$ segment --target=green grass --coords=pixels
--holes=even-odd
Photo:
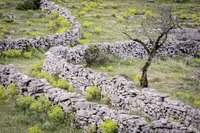
[[[59,0],[51,0],[62,6],[69,8],[72,13],[78,20],[82,25],[86,22],[92,22],[93,24],[87,27],[83,27],[82,32],[87,32],[93,35],[83,39],[88,39],[91,43],[104,42],[111,42],[129,40],[126,36],[121,33],[124,31],[130,33],[134,38],[138,35],[133,33],[133,26],[136,27],[140,22],[142,18],[135,14],[148,14],[151,12],[154,14],[156,14],[155,4],[164,5],[168,5],[172,6],[173,14],[177,16],[182,16],[182,14],[186,14],[188,17],[185,19],[179,19],[182,24],[183,22],[185,26],[188,27],[188,23],[194,23],[194,28],[200,25],[200,12],[199,14],[200,7],[195,4],[200,3],[198,0],[184,3],[176,3],[172,0],[168,1],[164,0],[158,0],[154,3],[149,3],[142,0],[126,0],[120,1],[122,0],[117,0],[113,1],[113,0],[108,1],[106,0],[102,0],[102,2],[96,2],[96,7],[90,6],[90,0],[86,1],[78,0],[73,0],[69,2],[63,2]],[[94,31],[95,28],[100,28],[101,30],[100,34],[95,34]]]
[[[58,26],[55,28],[53,28],[49,27],[49,23],[57,24],[59,20],[59,17],[55,18],[51,18],[47,17],[50,15],[46,15],[47,11],[43,10],[36,10],[20,11],[15,9],[18,3],[22,3],[24,1],[8,0],[0,0],[0,25],[2,25],[6,27],[6,32],[4,28],[4,32],[5,34],[4,36],[0,34],[0,39],[13,39],[20,38],[24,37],[29,38],[37,36],[41,36],[52,35],[56,33],[64,32],[66,30],[70,29],[70,26]],[[7,16],[12,15],[13,15],[17,17],[16,19],[11,19]],[[1,32],[1,27],[0,30]]]
[[[169,94],[172,98],[175,98],[183,101],[195,107],[199,108],[200,106],[199,101],[200,103],[200,85],[198,80],[194,73],[194,71],[199,69],[200,65],[200,59],[184,58],[179,57],[174,59],[169,58],[165,58],[155,59],[151,66],[150,67],[148,72],[149,86],[150,88],[154,88],[160,91],[161,92]],[[105,65],[99,66],[92,66],[92,70],[93,69],[100,72],[106,72],[113,76],[115,75],[119,75],[123,76],[127,79],[134,82],[136,84],[137,88],[141,89],[139,83],[139,82],[141,75],[141,71],[140,71],[145,62],[144,60],[132,60],[134,61],[127,60],[113,59],[113,61],[109,62]],[[104,68],[108,67],[113,68],[109,70]]]
[[[31,58],[26,58],[22,56],[16,57],[6,57],[2,55],[0,55],[0,64],[4,65],[9,64],[13,64],[15,67],[16,68],[21,72],[24,74],[30,75],[31,70],[34,64],[38,64],[42,62],[44,59],[44,52],[46,51],[34,49],[29,50],[32,51],[32,55]]]
[[[81,131],[77,129],[76,129],[71,125],[69,123],[67,124],[63,124],[55,122],[51,122],[43,115],[39,113],[33,112],[28,112],[30,111],[25,112],[16,106],[16,98],[9,98],[9,99],[1,101],[0,102],[1,106],[0,111],[0,133],[14,133],[12,132],[19,133],[26,133],[28,129],[36,124],[43,128],[42,129],[43,133],[80,133]]]

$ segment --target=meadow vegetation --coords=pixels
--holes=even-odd
[[[107,42],[111,42],[129,40],[126,36],[121,33],[124,32],[132,34],[133,38],[138,36],[132,32],[137,28],[138,33],[140,31],[140,27],[137,26],[140,22],[144,16],[151,15],[155,15],[157,12],[155,6],[158,5],[168,5],[172,6],[172,13],[178,20],[183,27],[192,27],[194,28],[200,26],[200,15],[199,13],[200,7],[195,5],[200,4],[199,0],[189,1],[184,1],[181,3],[177,3],[172,0],[157,0],[153,3],[149,3],[144,0],[141,1],[135,0],[106,0],[75,0],[68,1],[64,0],[51,0],[62,6],[69,8],[72,13],[78,20],[81,24],[83,28],[82,30],[83,38],[79,42],[81,45],[90,43]]]
[[[65,32],[65,31],[70,29],[71,27],[68,21],[64,20],[64,18],[63,17],[59,17],[55,12],[55,14],[47,15],[47,11],[43,10],[36,10],[35,11],[36,7],[31,7],[35,5],[33,3],[33,5],[28,2],[12,0],[1,0],[0,3],[0,39],[15,39],[24,37],[29,38],[39,36],[43,36],[52,35],[52,34]]]

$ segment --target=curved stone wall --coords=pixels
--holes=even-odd
[[[0,85],[8,86],[11,83],[15,83],[18,87],[20,91],[21,95],[28,95],[36,97],[40,95],[43,95],[55,104],[59,104],[65,112],[74,111],[75,115],[75,123],[82,128],[85,129],[92,124],[97,126],[98,133],[100,133],[99,126],[104,120],[109,118],[117,121],[118,125],[118,133],[136,133],[140,132],[145,133],[162,133],[166,132],[175,133],[199,133],[197,130],[191,127],[188,127],[182,124],[179,124],[175,122],[170,122],[165,119],[161,119],[153,121],[151,125],[146,121],[144,117],[140,116],[132,115],[128,114],[126,111],[116,110],[111,109],[105,105],[101,105],[94,103],[86,101],[80,94],[67,92],[58,88],[54,88],[44,79],[40,79],[30,78],[27,76],[22,74],[12,67],[14,66],[4,66],[0,65]]]
[[[46,48],[52,46],[56,46],[61,45],[65,46],[68,45],[72,45],[72,46],[76,45],[76,41],[81,38],[81,36],[80,32],[81,26],[72,15],[69,10],[63,7],[60,7],[52,2],[51,2],[48,0],[41,0],[41,9],[47,9],[49,14],[53,12],[58,12],[59,15],[64,17],[65,19],[71,23],[72,27],[72,29],[66,32],[61,34],[51,35],[43,37],[35,37],[30,39],[26,39],[8,40],[0,40],[0,49],[1,51],[8,50],[12,49],[25,50],[29,47],[42,48]]]
[[[76,65],[69,63],[69,53],[71,52],[66,52],[63,47],[54,47],[49,50],[46,54],[46,58],[43,67],[43,71],[47,71],[50,74],[59,74],[59,77],[67,80],[77,89],[75,90],[79,92],[83,95],[85,95],[86,88],[93,85],[98,86],[101,90],[102,93],[107,93],[111,101],[111,105],[115,107],[119,107],[123,109],[130,110],[134,110],[139,111],[150,116],[150,117],[154,119],[167,118],[171,117],[177,119],[182,123],[186,124],[187,126],[192,125],[199,128],[200,124],[200,110],[198,109],[196,110],[187,105],[182,102],[169,99],[165,94],[162,94],[152,89],[143,89],[142,93],[137,90],[132,82],[128,81],[122,77],[115,76],[111,78],[108,74],[95,72],[91,70],[80,65]],[[80,52],[72,51],[77,54],[72,54],[74,58],[81,56]],[[70,59],[74,59],[71,56]],[[78,61],[82,59],[80,57]]]

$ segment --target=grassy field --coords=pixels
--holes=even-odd
[[[200,7],[196,6],[200,1],[197,0],[192,2],[180,3],[176,3],[171,0],[166,2],[167,1],[158,1],[154,3],[149,3],[142,0],[102,0],[96,0],[95,2],[78,0],[71,0],[73,1],[65,0],[51,0],[62,6],[69,8],[73,15],[77,17],[78,21],[82,24],[83,30],[82,28],[83,37],[81,41],[79,41],[80,44],[102,42],[111,42],[127,40],[129,39],[121,33],[124,31],[131,34],[133,30],[133,26],[137,28],[141,21],[143,16],[147,15],[156,14],[156,10],[155,5],[167,5],[172,6],[173,11],[173,15],[177,17],[180,23],[185,27],[198,27],[200,24],[200,12],[199,14]],[[137,37],[136,33],[131,35],[134,37]]]
[[[154,88],[160,91],[161,92],[168,94],[173,98],[184,101],[186,103],[194,107],[199,108],[200,108],[200,85],[197,77],[194,73],[194,71],[199,69],[200,67],[200,59],[185,58],[179,57],[175,59],[167,58],[155,59],[155,60],[152,64],[149,70],[148,76],[149,80],[149,86],[150,88]],[[92,66],[92,68],[96,71],[102,72],[106,72],[113,76],[115,75],[119,75],[123,76],[127,79],[134,82],[135,83],[137,88],[141,89],[139,85],[140,75],[141,77],[141,71],[140,71],[145,62],[144,60],[126,60],[114,59],[113,61],[109,62],[105,65],[97,66]]]
[[[29,128],[35,126],[33,125],[38,125],[42,130],[43,133],[81,133],[81,131],[77,129],[75,129],[68,123],[69,124],[64,124],[56,122],[51,122],[43,115],[39,113],[35,112],[30,112],[21,110],[18,106],[17,108],[16,99],[18,98],[10,98],[6,100],[0,100],[1,107],[0,108],[0,133],[27,133],[27,132]]]
[[[70,28],[70,24],[66,21],[64,26],[59,23],[64,20],[63,19],[57,15],[46,15],[47,12],[44,10],[29,10],[25,11],[17,10],[16,9],[17,4],[22,3],[23,3],[23,1],[9,0],[0,0],[0,29],[1,33],[0,35],[0,39],[10,39],[8,38],[14,39],[24,37],[28,37],[28,38],[37,36],[41,36],[52,35],[52,34],[64,32],[64,31],[69,29]]]
[[[44,58],[44,56],[45,50],[34,49],[30,49],[31,57],[27,58],[22,55],[21,55],[17,57],[6,57],[2,54],[1,56],[0,54],[0,64],[4,65],[8,64],[12,64],[20,71],[24,74],[25,74],[29,75],[34,64],[38,64],[42,62],[43,62]]]

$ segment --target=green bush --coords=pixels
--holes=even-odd
[[[35,100],[31,103],[29,108],[34,111],[41,112],[45,111],[49,109],[51,104],[49,100],[43,96],[41,96],[36,100]]]
[[[31,58],[32,57],[32,53],[31,52],[27,52],[25,51],[23,55],[24,55],[25,58]]]
[[[86,44],[90,44],[92,42],[88,39],[80,39],[79,41],[78,39],[78,44],[82,45]]]
[[[99,34],[101,33],[101,29],[98,27],[97,26],[94,30],[94,33]]]
[[[48,118],[53,121],[62,121],[60,120],[64,119],[64,112],[60,106],[58,105],[54,105],[56,106],[53,106],[49,109],[47,115],[48,113]]]
[[[93,22],[88,21],[84,21],[82,25],[84,28],[87,28],[91,26],[92,24],[93,26]]]
[[[89,4],[85,1],[84,1],[81,3],[83,7],[85,7]]]
[[[29,128],[28,129],[28,133],[42,133],[42,129],[37,125],[35,125]]]
[[[85,96],[88,101],[99,101],[101,98],[101,93],[99,88],[95,86],[91,86],[87,88],[86,91],[86,96]]]
[[[79,15],[82,16],[86,14],[86,11],[80,11]]]
[[[69,86],[69,84],[66,80],[62,79],[59,79],[57,82],[57,83],[56,87],[66,90],[68,90]]]
[[[17,57],[21,56],[21,51],[13,49],[14,50],[4,51],[3,50],[3,55],[7,57]]]
[[[116,17],[117,13],[114,11],[112,11],[111,14],[111,16]]]
[[[0,27],[0,39],[4,39],[6,37],[6,33],[8,33],[8,29],[6,25],[1,24]]]
[[[116,20],[120,23],[122,23],[124,20],[124,18],[120,17]]]
[[[41,63],[33,65],[33,67],[31,69],[31,75],[37,77],[39,74],[42,68],[43,64],[43,62],[41,62]]]
[[[18,95],[19,94],[19,90],[18,89],[14,83],[11,83],[7,88],[8,93],[12,96]]]
[[[34,102],[35,102],[35,99],[33,97],[29,96],[22,96],[24,97],[20,97],[17,101],[17,104],[20,108],[24,110],[29,109],[30,105]]]
[[[100,124],[100,129],[102,133],[117,133],[118,131],[118,126],[116,121],[110,119],[106,119],[103,123]]]
[[[187,14],[181,14],[180,17],[180,19],[187,19],[188,15],[187,17]]]
[[[112,4],[112,8],[117,9],[118,7],[118,5],[116,4]]]
[[[90,2],[89,5],[91,8],[96,8],[97,4],[94,2]]]
[[[39,6],[39,0],[26,0],[22,3],[17,4],[16,9],[19,10],[25,11],[26,10],[35,10],[39,9],[40,4]]]
[[[97,45],[90,45],[85,51],[85,57],[87,65],[89,65],[89,66],[98,62],[99,60],[100,54],[100,50]]]
[[[137,10],[133,8],[131,9],[129,9],[129,13],[132,15],[133,15],[137,14]]]
[[[0,87],[0,100],[4,100],[8,98],[7,97],[5,87],[1,86]]]
[[[89,38],[91,35],[91,33],[87,32],[83,32],[82,34],[82,38],[85,39]]]

